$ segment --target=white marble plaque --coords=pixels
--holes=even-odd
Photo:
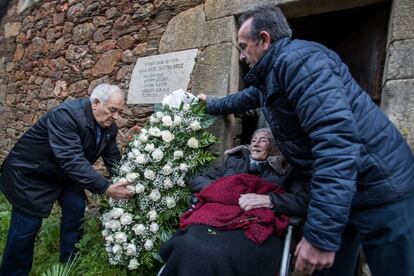
[[[190,76],[193,70],[198,51],[197,49],[193,49],[182,51],[145,57],[138,59],[132,73],[127,100],[127,104],[146,104],[161,103],[164,96],[178,89],[187,90],[188,85],[190,80]]]

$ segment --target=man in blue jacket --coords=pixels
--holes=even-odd
[[[251,68],[245,78],[246,89],[223,98],[207,100],[207,112],[211,114],[221,114],[238,113],[261,107],[281,151],[293,167],[309,177],[311,193],[303,237],[296,249],[296,269],[309,274],[316,270],[323,275],[352,275],[356,264],[358,250],[361,243],[370,268],[374,275],[414,275],[414,218],[411,213],[414,208],[414,157],[409,147],[396,128],[351,76],[349,70],[336,53],[317,43],[300,40],[291,40],[291,30],[279,7],[263,6],[244,13],[239,19],[238,43],[240,47],[240,60],[246,62]],[[206,102],[206,96],[202,93],[198,98]]]
[[[129,198],[131,194],[125,186],[129,183],[120,182],[111,185],[110,181],[94,169],[92,164],[101,156],[107,168],[112,173],[121,156],[116,144],[117,127],[115,123],[124,105],[124,94],[117,86],[106,84],[101,84],[94,89],[89,99],[87,98],[64,102],[48,112],[35,123],[17,142],[5,160],[1,171],[0,188],[12,205],[12,213],[7,240],[0,269],[0,276],[19,275],[28,275],[32,265],[33,253],[35,238],[42,222],[42,218],[48,216],[55,201],[59,202],[62,210],[60,248],[60,261],[66,262],[75,251],[75,243],[79,241],[81,234],[81,226],[85,208],[85,199],[84,188],[94,193],[105,194],[115,199]]]

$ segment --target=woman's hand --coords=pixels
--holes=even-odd
[[[251,194],[241,194],[241,195],[239,199],[239,206],[240,206],[242,210],[247,211],[256,208],[269,208],[269,209],[273,207],[273,205],[268,195],[264,195],[249,193]]]

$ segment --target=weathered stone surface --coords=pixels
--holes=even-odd
[[[225,43],[207,47],[198,58],[198,60],[194,69],[192,81],[192,90],[198,94],[203,93],[208,95],[221,96],[227,95],[231,91],[237,91],[239,79],[237,50],[232,43]]]
[[[89,81],[87,80],[83,80],[76,82],[69,85],[69,95],[73,97],[77,97],[79,95],[83,95],[87,90],[89,85]]]
[[[72,32],[74,25],[72,22],[65,22],[63,28],[63,32],[64,34],[68,34]]]
[[[63,13],[58,13],[53,15],[53,24],[54,26],[61,25],[64,23],[65,19],[65,14]]]
[[[123,54],[122,58],[122,62],[127,63],[133,63],[135,60],[134,56],[131,50],[128,49],[124,51]]]
[[[151,13],[154,9],[154,5],[151,3],[147,3],[145,4],[140,6],[137,11],[133,14],[133,19],[139,19],[137,20],[144,19],[152,14]]]
[[[123,50],[125,50],[131,48],[136,42],[136,41],[133,37],[129,35],[125,35],[125,36],[120,37],[117,42],[117,45]]]
[[[140,42],[146,39],[148,35],[148,32],[146,28],[144,27],[145,28],[141,28],[138,33],[133,35],[134,38],[139,42]]]
[[[58,58],[50,60],[49,67],[53,70],[64,70],[68,64],[65,58],[61,57]]]
[[[82,60],[81,65],[81,67],[85,69],[90,68],[96,63],[92,60],[92,59],[90,55],[88,55]]]
[[[66,52],[66,59],[71,60],[77,60],[84,56],[88,51],[89,49],[87,45],[82,45],[78,46],[70,44]]]
[[[48,78],[49,79],[45,79],[41,87],[41,92],[40,90],[39,97],[42,99],[50,98],[54,97],[53,91],[54,89],[53,81],[52,80]]]
[[[0,104],[4,104],[6,100],[7,92],[7,86],[3,84],[0,84]]]
[[[76,44],[80,44],[88,41],[92,39],[95,28],[93,24],[94,23],[83,23],[83,24],[75,26],[72,31],[73,41]]]
[[[147,48],[147,43],[141,43],[137,45],[132,51],[133,54],[137,56],[139,56],[145,53]]]
[[[130,25],[133,21],[131,15],[127,14],[124,14],[116,20],[115,21],[113,25],[114,28],[119,28],[124,27]]]
[[[68,18],[72,18],[80,17],[82,14],[84,10],[84,7],[82,3],[78,3],[72,6],[68,9],[67,14]]]
[[[88,90],[88,94],[92,94],[91,93],[95,87],[99,85],[99,84],[106,83],[110,83],[110,79],[108,75],[106,75],[102,77],[94,80],[90,83]]]
[[[204,42],[204,33],[205,15],[203,5],[200,5],[196,7],[182,12],[170,20],[166,29],[161,39],[159,47],[159,52],[163,53],[186,49],[197,48],[203,46]]]
[[[66,81],[58,80],[55,85],[54,92],[53,92],[56,97],[60,99],[63,99],[67,97],[68,95],[68,89]]]
[[[94,47],[92,47],[92,50],[97,53],[103,53],[109,50],[111,50],[115,48],[117,42],[118,41],[110,39],[112,40],[106,40],[99,44]]]
[[[14,36],[18,35],[21,29],[22,25],[20,22],[14,22],[12,23],[6,23],[4,26],[4,34],[5,38],[13,37]]]
[[[117,49],[118,50],[112,50],[104,53],[99,59],[95,65],[92,69],[92,75],[96,77],[96,76],[100,76],[108,74],[112,72],[115,68],[117,63],[122,57],[123,52],[122,51]]]
[[[101,42],[105,40],[105,36],[103,32],[103,28],[99,28],[101,29],[96,30],[93,35],[93,40],[96,42]]]
[[[127,78],[130,79],[131,74],[133,69],[133,65],[125,65],[119,69],[117,73],[116,78],[117,81],[124,80]]]
[[[106,26],[108,22],[107,18],[104,16],[95,16],[93,19],[93,24],[97,27]]]
[[[34,37],[31,44],[26,49],[25,53],[27,57],[38,57],[44,54],[46,54],[49,48],[49,43],[44,39],[40,37]]]
[[[388,38],[389,44],[393,41],[396,40],[411,38],[414,38],[414,1],[410,0],[393,0],[392,4]]]
[[[402,40],[393,42],[390,47],[387,54],[388,54],[384,71],[385,73],[384,81],[394,79],[399,79],[414,78],[414,39],[410,39],[408,40]]]
[[[116,17],[118,14],[116,7],[111,7],[113,8],[109,8],[105,13],[106,18],[110,19]]]
[[[406,80],[396,80],[388,81],[383,88],[383,92],[381,102],[381,107],[383,110],[390,118],[393,122],[399,129],[410,145],[413,150],[414,148],[414,79],[408,79]]]
[[[16,49],[13,56],[13,61],[17,61],[23,58],[25,50],[23,46],[21,44],[17,44],[16,47]]]
[[[209,45],[216,44],[224,42],[230,42],[237,43],[236,36],[237,31],[236,22],[235,18],[232,16],[228,16],[230,17],[221,18],[214,20],[208,21],[205,23],[204,36],[204,45]]]

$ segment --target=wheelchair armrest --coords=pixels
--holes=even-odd
[[[288,220],[289,225],[296,226],[300,225],[302,222],[302,218],[298,217],[289,217]]]

